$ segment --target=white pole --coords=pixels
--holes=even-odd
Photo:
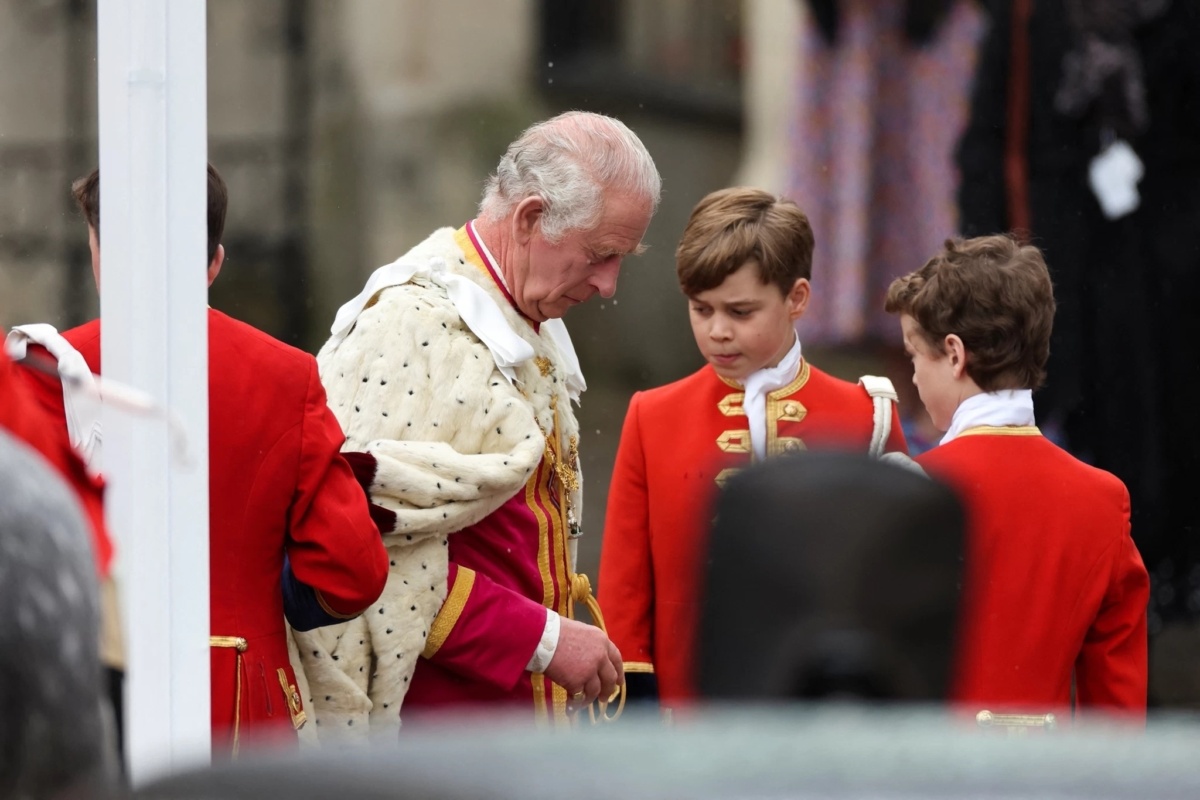
[[[167,427],[161,421],[104,412],[108,520],[119,545],[127,646],[126,743],[130,778],[136,786],[164,773],[207,761],[210,754],[207,321],[206,310],[206,25],[204,0],[105,0],[97,4],[102,271],[101,280],[103,374],[147,391],[178,415],[187,433],[190,465],[172,457]]]

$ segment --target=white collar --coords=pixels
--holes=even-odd
[[[974,395],[963,401],[954,412],[950,426],[939,444],[945,444],[961,435],[967,429],[980,426],[1024,426],[1033,425],[1035,421],[1032,391],[1027,389],[1019,390],[1002,390]]]
[[[798,335],[795,342],[777,366],[763,368],[752,373],[743,381],[744,391],[743,408],[748,418],[752,450],[756,460],[763,460],[766,455],[766,397],[769,393],[785,386],[792,382],[798,373],[802,358],[801,344]]]
[[[349,334],[359,316],[376,294],[386,288],[407,283],[416,277],[421,277],[445,288],[449,298],[468,327],[488,347],[499,370],[511,383],[516,381],[515,366],[535,357],[534,349],[509,324],[502,309],[483,287],[464,276],[451,271],[443,256],[412,257],[406,254],[390,264],[378,268],[368,279],[362,291],[338,310],[331,328],[331,340],[326,346],[337,344]],[[570,336],[561,320],[549,320],[540,326],[540,331],[550,337],[559,353],[565,373],[564,380],[569,395],[576,403],[586,386]],[[484,247],[485,258],[492,259]],[[492,269],[496,270],[495,261],[490,261]]]
[[[560,319],[551,319],[538,324],[538,330],[549,335],[559,352],[566,373],[565,377],[568,393],[572,400],[578,403],[582,392],[586,391],[586,384],[577,355],[565,323]],[[510,291],[499,265],[471,220],[467,224],[472,242],[477,244],[482,256],[490,268],[490,272],[506,291]]]

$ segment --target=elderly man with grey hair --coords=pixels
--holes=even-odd
[[[541,720],[565,725],[577,708],[611,696],[624,677],[619,653],[603,631],[572,619],[574,604],[592,603],[587,578],[574,572],[581,507],[578,426],[571,405],[586,387],[562,317],[571,307],[595,296],[612,297],[623,258],[642,251],[642,239],[659,201],[661,179],[639,137],[618,120],[592,113],[572,112],[535,124],[510,145],[487,185],[477,218],[458,229],[442,228],[394,262],[375,271],[360,294],[341,308],[318,360],[331,405],[347,436],[345,448],[363,483],[392,561],[387,587],[379,601],[356,621],[294,636],[322,742],[400,725],[401,702],[408,720],[413,714],[467,708],[516,708]]]

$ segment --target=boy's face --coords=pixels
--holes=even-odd
[[[718,286],[689,298],[689,314],[694,336],[701,353],[721,377],[740,382],[757,370],[777,365],[797,340],[793,322],[802,315],[809,298],[809,281],[799,278],[786,296],[773,284],[762,284],[758,264],[751,260],[731,274]]]
[[[913,382],[924,405],[935,427],[943,432],[949,429],[953,415],[961,401],[962,388],[955,375],[955,370],[950,357],[944,353],[940,353],[928,343],[919,325],[911,315],[902,314],[900,318],[905,349],[912,361],[914,370]]]
[[[88,226],[89,244],[94,279],[98,292],[100,288],[100,251],[97,231],[90,225]]]

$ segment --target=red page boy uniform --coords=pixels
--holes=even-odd
[[[289,616],[302,619],[301,624],[325,624],[359,614],[382,592],[388,561],[363,490],[339,450],[344,436],[327,405],[313,357],[212,309],[208,310],[210,450],[210,595],[212,710],[214,749],[236,749],[240,736],[272,736],[275,731],[289,737],[306,720],[287,651],[284,593],[290,595]],[[100,321],[94,321],[61,334],[83,357],[93,372],[100,373]],[[26,370],[41,401],[65,426],[63,390],[57,378]]]
[[[1043,437],[1034,425],[1030,390],[1009,390],[976,395],[962,402],[941,445],[915,459],[931,474],[958,490],[968,513],[968,532],[958,661],[952,699],[970,711],[1063,712],[1070,708],[1073,675],[1076,707],[1145,714],[1147,685],[1147,628],[1148,576],[1130,534],[1129,492],[1115,476],[1083,463]]]
[[[609,493],[601,569],[600,598],[611,638],[621,650],[627,675],[654,673],[661,702],[667,706],[695,698],[695,633],[700,609],[705,546],[715,492],[726,478],[755,459],[808,449],[845,449],[867,452],[876,431],[874,400],[864,387],[829,376],[802,359],[798,340],[778,368],[748,377],[746,384],[759,388],[754,416],[747,415],[747,386],[718,376],[710,364],[676,383],[634,394],[626,416]],[[906,446],[895,409],[888,408],[881,450],[905,452]],[[757,428],[761,428],[761,445],[751,441]]]

